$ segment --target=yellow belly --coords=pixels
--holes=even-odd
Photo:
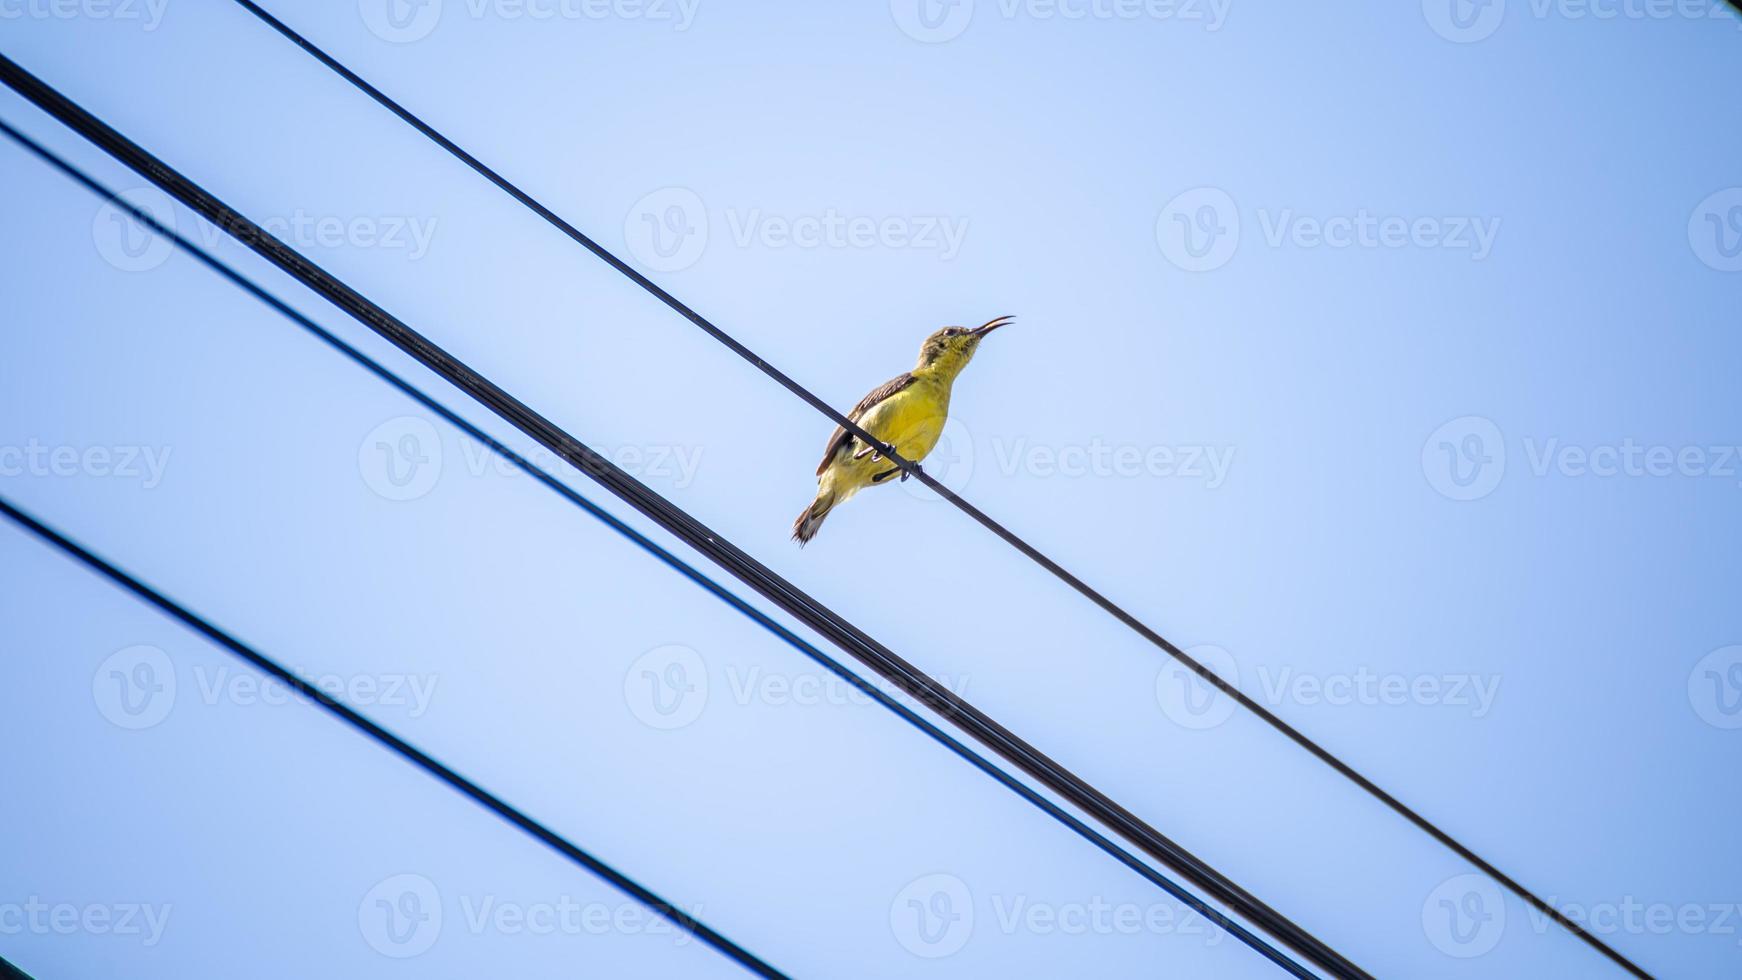
[[[904,458],[916,462],[925,458],[938,444],[946,419],[949,403],[949,388],[931,382],[921,381],[879,403],[858,420],[861,426],[882,442],[892,444]],[[842,500],[872,483],[873,479],[896,468],[886,458],[872,459],[870,453],[859,454],[864,447],[855,440],[848,451],[837,458],[825,472],[821,481],[826,489],[839,493]]]
[[[859,425],[866,426],[866,431],[895,447],[895,451],[910,460],[922,460],[937,444],[937,439],[944,431],[944,419],[949,413],[949,391],[939,392],[936,386],[920,381],[903,392],[896,393],[869,411]]]
[[[947,417],[949,393],[933,384],[919,382],[876,405],[861,421],[861,425],[878,438],[893,445],[903,457],[915,461],[923,459],[937,444]]]

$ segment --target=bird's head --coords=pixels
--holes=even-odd
[[[952,377],[969,362],[983,339],[997,329],[1013,321],[1014,317],[1004,315],[976,328],[953,326],[945,327],[931,334],[923,343],[916,370],[940,372]]]

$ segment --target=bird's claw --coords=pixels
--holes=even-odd
[[[876,462],[880,461],[886,457],[894,455],[895,451],[893,445],[876,444],[867,446],[854,454],[853,459],[857,460],[865,458],[868,453],[871,461]],[[903,479],[907,478],[904,472]]]

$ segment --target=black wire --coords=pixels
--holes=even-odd
[[[581,471],[907,693],[1082,810],[1323,969],[1339,977],[1369,977],[1358,966],[1098,790],[743,551],[438,346],[9,59],[0,54],[0,79],[21,95],[402,350]]]
[[[0,513],[225,649],[286,684],[355,729],[393,751],[513,825],[640,902],[757,975],[770,978],[783,978],[787,976],[712,928],[439,761],[303,679],[290,670],[137,579],[0,497]]]
[[[1313,976],[1262,939],[1123,849],[1053,802],[977,754],[914,711],[836,661],[756,607],[748,603],[529,460],[326,329],[143,210],[0,119],[0,132],[152,231],[161,235],[216,273],[502,457],[521,470],[784,641],[1070,829],[1297,977],[1309,978]]]
[[[1647,976],[1639,967],[1521,884],[1287,722],[993,518],[923,471],[921,467],[885,446],[884,456],[1156,647],[1160,649],[1325,764],[1554,921],[1633,974]],[[251,0],[234,1],[502,190],[830,419],[869,445],[883,445],[868,432],[602,246]],[[1742,12],[1742,0],[1727,1]]]

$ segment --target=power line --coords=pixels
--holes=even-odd
[[[103,188],[87,178],[82,178],[75,169],[71,169],[70,165],[67,165],[63,162],[59,162],[56,157],[52,157],[52,153],[41,148],[27,138],[24,138],[23,134],[19,134],[1,123],[0,128],[8,134],[33,150],[37,151],[37,153],[53,164],[55,164],[76,179],[82,179],[82,183],[88,186],[91,186],[92,190],[97,190],[101,193],[105,193],[106,197],[110,197],[119,207],[123,207],[129,211],[135,218],[149,226],[153,226],[159,233],[163,233],[174,240],[178,240],[179,243],[191,251],[198,252],[193,245],[186,242],[173,233],[159,225],[149,216],[127,202],[114,197]],[[1161,844],[1150,844],[1150,848],[1145,848],[1147,853],[1151,853],[1151,856],[1157,856],[1158,860],[1162,860],[1162,862],[1169,862],[1169,860],[1184,860],[1188,863],[1188,867],[1192,867],[1192,865],[1201,865],[1203,870],[1199,870],[1194,874],[1185,869],[1178,869],[1189,877],[1193,877],[1193,881],[1198,882],[1197,878],[1198,874],[1205,874],[1206,871],[1211,877],[1211,884],[1199,884],[1210,890],[1221,898],[1225,898],[1222,890],[1214,887],[1214,883],[1218,883],[1218,881],[1227,881],[1219,876],[1218,872],[1214,872],[1214,869],[1209,869],[1209,865],[1204,865],[1186,851],[1185,851],[1163,837],[1152,829],[1143,828],[1149,831],[1155,838]],[[942,688],[933,682],[922,674],[917,674],[921,681],[913,681],[914,687],[910,688],[904,684],[904,679],[898,675],[882,674],[903,689],[907,693],[923,703],[927,703],[943,714],[949,715],[949,706],[958,701],[970,712],[974,712],[974,708],[965,705],[965,701],[961,701],[949,692],[947,688]],[[611,487],[610,484],[604,484],[604,480],[599,479],[598,473],[620,473],[620,475],[636,486],[640,484],[634,484],[634,480],[630,479],[623,473],[618,472],[617,468],[613,467],[606,461],[595,458],[583,458],[577,463],[568,453],[564,453],[563,449],[556,446],[551,446],[547,441],[547,447],[552,447],[552,449],[556,449],[557,453],[563,453],[565,458],[567,458],[579,468],[582,468],[582,472],[586,472],[600,482],[609,489],[613,489],[613,493],[617,493],[617,487]],[[258,230],[258,226],[254,226],[247,222],[247,219],[234,212],[228,212],[231,218],[219,218],[219,216],[209,216],[209,218],[214,219],[219,226],[224,226],[228,228],[239,235],[239,240],[244,240],[244,242],[251,242],[251,237],[257,233],[260,235],[266,235]],[[1259,910],[1259,914],[1263,914],[1268,907],[1251,896],[1244,893],[1244,889],[1239,889],[1239,886],[1235,886],[1231,883],[1227,883],[1225,888],[1232,888],[1232,895],[1239,896],[1243,896],[1247,903],[1237,902],[1230,902],[1230,905],[1234,905],[1244,912],[1244,914],[1252,914],[1246,909],[1254,909]],[[30,82],[34,84],[41,85],[39,82],[19,68],[4,57],[0,55],[0,77],[5,77],[7,84],[12,85],[16,79],[14,72],[23,74],[23,78],[30,78]],[[1050,766],[1055,766],[1045,755],[1041,755],[1020,740],[1016,740],[1016,736],[1007,734],[1001,726],[996,726],[995,722],[989,722],[989,718],[985,720],[995,728],[998,733],[1006,733],[1003,736],[1007,742],[1013,743],[1019,747],[1024,748],[1033,758]],[[350,352],[357,359],[361,360],[362,364],[365,364],[375,370],[375,374],[380,374],[381,378],[386,379],[397,386],[401,386],[402,390],[406,390],[406,392],[416,394],[415,388],[411,388],[401,383],[397,383],[397,379],[389,374],[385,373],[385,369],[382,369],[366,359],[360,353]],[[129,164],[134,166],[140,172],[146,176],[152,176],[153,172],[167,172],[167,174],[174,174],[174,171],[169,171],[165,165],[150,157],[150,155],[146,155],[149,161],[144,164]],[[1071,802],[1077,802],[1076,796],[1065,790],[1060,790],[1056,788],[1057,776],[1050,778],[1044,770],[1042,773],[1036,773],[1029,768],[1024,768],[1024,771],[1030,771],[1031,775],[1034,775],[1042,781],[1045,785],[1049,785],[1049,789],[1054,789],[1054,792],[1061,792],[1061,795],[1067,795],[1071,798]],[[718,590],[718,587],[712,587],[712,584],[704,578],[698,578],[697,573],[693,573],[692,569],[686,569],[686,566],[681,566],[681,562],[676,562],[676,559],[669,559],[675,567],[679,567],[679,571],[684,571],[688,574],[708,587],[716,588],[721,596],[731,602],[740,602],[727,592],[723,592],[723,590]],[[303,322],[307,322],[307,320],[303,319],[296,313],[280,303],[274,298],[270,298],[270,294],[265,294],[265,292],[256,290],[262,299],[268,300],[268,305],[272,305],[288,315]],[[1002,773],[1002,769],[996,769],[995,766],[986,766],[982,760],[971,752],[967,752],[964,747],[962,752],[982,766],[988,771],[1001,778],[1010,778],[1006,773]],[[207,259],[207,265],[213,265],[213,268],[218,268],[219,272],[224,272],[245,287],[249,287],[247,280],[241,279],[232,273],[228,273],[226,266],[222,266],[213,259]],[[1136,867],[1136,869],[1146,869],[1146,865],[1140,862],[1132,862],[1132,858],[1128,855],[1124,855],[1124,851],[1120,851],[1116,848],[1109,847],[1104,849],[1111,848],[1109,853],[1114,853],[1127,863],[1131,863],[1132,867]],[[583,507],[588,508],[609,520],[615,523],[615,517],[610,517],[607,512],[603,512],[587,501],[583,500],[576,495],[573,499]],[[461,420],[458,420],[458,416],[454,416],[445,409],[434,402],[426,402],[435,411],[444,414],[444,418],[449,418],[449,421],[454,421],[460,425],[468,425]],[[322,334],[327,340],[335,346],[340,346],[341,350],[348,350],[338,339],[328,334],[312,324],[307,324],[307,326]],[[549,482],[549,486],[555,487],[559,489],[559,493],[563,493],[563,491],[567,491],[571,493],[566,486],[557,480],[552,479],[552,477],[545,477],[545,482]],[[1081,784],[1083,790],[1089,790],[1090,794],[1099,795],[1092,787],[1087,787],[1087,783],[1082,783],[1069,773],[1060,768],[1059,771],[1063,771],[1065,777]],[[1178,858],[1171,858],[1172,851],[1162,851],[1162,853],[1152,853],[1151,848],[1156,848],[1164,843],[1167,848],[1173,848],[1178,854]],[[507,449],[494,442],[480,432],[476,436],[484,440],[503,453],[507,453]],[[1013,781],[1009,783],[1019,792],[1024,792],[1024,795],[1031,794],[1031,790],[1017,782]],[[566,437],[566,432],[563,436],[571,440],[571,446],[574,446],[586,453],[592,453],[590,451],[570,437]],[[877,664],[870,661],[866,661],[859,651],[854,651],[854,649],[848,649],[848,653],[853,653],[874,668],[878,668]],[[1090,797],[1090,804],[1078,804],[1078,806],[1083,806],[1093,812],[1096,807],[1092,802],[1093,797]],[[659,500],[665,503],[662,498],[658,498],[657,494],[652,494],[652,491],[646,491],[646,487],[641,487],[645,493],[651,494],[655,500]],[[309,285],[314,289],[321,291],[318,286],[305,279],[305,285]],[[977,731],[972,731],[977,738],[981,738],[982,742],[986,742],[986,738]],[[686,520],[693,520],[680,510],[678,510],[678,514]],[[955,722],[959,726],[963,726],[963,722],[951,716],[951,721]],[[103,125],[99,120],[94,120],[94,117],[91,117],[92,122],[100,127]],[[887,653],[890,658],[894,658],[894,654],[888,653],[886,648],[877,648],[883,649],[883,653]],[[69,102],[67,106],[71,106],[70,111],[76,110],[82,112],[82,110],[77,110],[77,106],[72,106]],[[1017,764],[1024,764],[1020,759],[1012,759],[1012,762],[1017,762]],[[747,614],[753,612],[753,607],[746,607]],[[235,225],[235,223],[247,223],[246,229],[239,225]],[[1364,978],[1364,973],[1350,973],[1350,975],[1360,975]],[[109,147],[99,141],[99,146],[105,146],[106,151]],[[707,541],[712,541],[711,532],[707,537]],[[666,529],[671,529],[675,533],[679,533],[669,525]],[[725,543],[725,541],[721,541],[726,547],[730,547],[730,543]],[[1000,746],[992,742],[993,748],[1000,748]],[[169,190],[165,184],[161,182],[159,186],[165,186],[165,190]],[[1123,835],[1125,831],[1124,827],[1120,827],[1120,831]],[[649,514],[658,521],[658,515]],[[848,672],[844,673],[850,677],[856,677]],[[120,138],[120,134],[112,134],[119,139],[126,139]],[[769,596],[779,601],[779,598],[774,595]],[[899,664],[903,662],[899,658],[895,658]],[[800,614],[800,618],[805,618],[804,614],[797,613],[793,614]],[[186,178],[179,178],[179,174],[176,174],[176,178],[184,179]],[[47,91],[52,92],[52,89],[44,89]],[[139,153],[146,153],[142,150],[139,150]],[[330,299],[333,299],[333,296],[326,296]],[[1036,797],[1036,799],[1043,799],[1043,797]],[[1050,800],[1046,805],[1050,807]],[[1177,867],[1171,863],[1170,867]],[[248,229],[253,227],[253,232]],[[1140,822],[1138,827],[1143,827]],[[17,89],[17,85],[14,85],[14,89]],[[692,541],[692,545],[695,545],[695,541]],[[761,613],[753,613],[759,616]],[[1000,754],[1003,754],[1003,750],[1000,750]],[[285,246],[279,243],[280,247]],[[124,157],[124,162],[128,161]],[[381,315],[385,316],[385,311]],[[834,613],[829,613],[832,617]],[[1270,914],[1275,914],[1275,912],[1270,912]],[[622,496],[621,492],[618,496]],[[719,560],[717,556],[715,560]],[[1111,804],[1110,800],[1107,804]],[[204,191],[199,192],[204,194]],[[666,506],[669,507],[669,502]],[[1004,756],[1009,758],[1009,755]],[[1119,812],[1124,814],[1124,811]],[[1209,912],[1204,913],[1209,915]],[[1293,969],[1298,971],[1298,968]]]
[[[784,979],[787,975],[618,870],[322,690],[189,609],[157,591],[0,497],[0,513],[175,619],[313,701],[334,716],[414,764],[508,822],[655,911],[758,976]]]
[[[675,505],[371,301],[5,56],[0,55],[0,80],[94,144],[438,374],[814,630],[1041,783],[1323,969],[1339,977],[1369,977],[1352,962],[993,719]]]
[[[1635,964],[1527,888],[1225,679],[1009,529],[889,447],[883,446],[884,456],[1060,580],[1296,744],[1504,887],[1634,975],[1648,976]],[[251,0],[234,0],[239,5],[566,235],[867,445],[883,445],[867,431],[661,287]],[[1742,12],[1742,0],[1727,1]]]
[[[1065,826],[1299,978],[1313,976],[1249,930],[1133,856],[1058,805],[977,754],[914,711],[847,668],[773,619],[574,490],[556,477],[326,329],[259,285],[65,160],[0,119],[0,131],[158,236],[164,237],[211,270],[480,443],[671,568],[709,592],[1011,790]]]

